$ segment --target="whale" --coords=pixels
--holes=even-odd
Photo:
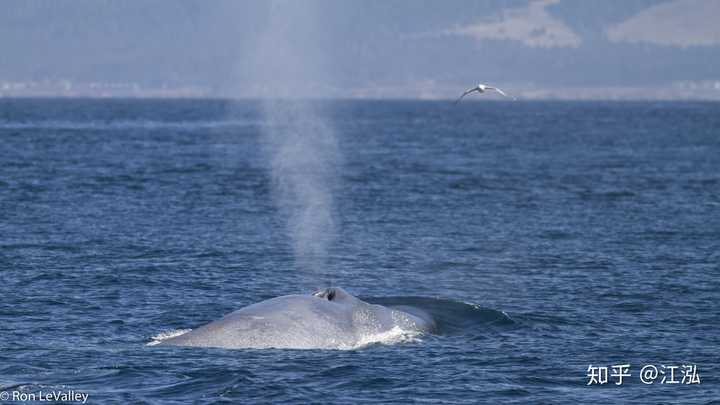
[[[340,287],[329,287],[308,295],[287,295],[274,298],[244,307],[221,318],[180,335],[164,339],[157,345],[193,347],[209,347],[231,349],[352,349],[393,337],[408,336],[434,332],[435,323],[429,314],[418,308],[407,306],[390,307],[366,302],[352,295]]]

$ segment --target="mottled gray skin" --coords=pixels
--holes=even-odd
[[[335,287],[322,290],[312,295],[288,295],[275,298],[251,305],[231,313],[220,319],[179,336],[162,341],[162,345],[233,348],[343,349],[355,347],[372,336],[386,332],[398,327],[405,331],[431,332],[435,326],[432,319],[423,312],[414,308],[401,310],[367,303],[351,295],[340,288]]]

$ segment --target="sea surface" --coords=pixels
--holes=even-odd
[[[268,155],[263,146],[264,118],[259,104],[253,101],[0,99],[0,391],[27,393],[72,390],[89,394],[89,403],[426,403],[431,404],[520,403],[709,403],[720,400],[720,103],[682,102],[507,102],[481,98],[454,106],[448,102],[372,101],[311,102],[335,134],[342,157],[332,191],[338,231],[322,270],[306,271],[296,266],[290,233],[273,197]],[[249,304],[285,294],[308,294],[330,282],[372,302],[389,302],[398,297],[432,307],[440,325],[438,334],[341,350],[236,350],[150,346],[157,335],[196,327]],[[701,384],[643,383],[639,374],[645,365],[675,372],[679,382],[683,365],[695,365]],[[628,364],[629,376],[619,385],[611,367],[607,384],[589,384],[588,368]]]

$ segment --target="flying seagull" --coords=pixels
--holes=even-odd
[[[465,96],[469,94],[474,92],[483,93],[487,91],[493,90],[506,97],[509,97],[515,100],[515,97],[510,97],[504,92],[500,89],[495,87],[483,84],[478,84],[477,86],[466,90],[455,102],[455,104],[459,103]]]

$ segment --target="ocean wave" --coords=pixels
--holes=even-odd
[[[407,297],[397,296],[371,297],[363,299],[371,303],[391,307],[415,307],[425,312],[436,322],[436,335],[456,335],[470,333],[479,328],[486,329],[511,327],[517,324],[508,314],[503,311],[482,307],[476,304],[472,303],[447,299],[411,296]]]

